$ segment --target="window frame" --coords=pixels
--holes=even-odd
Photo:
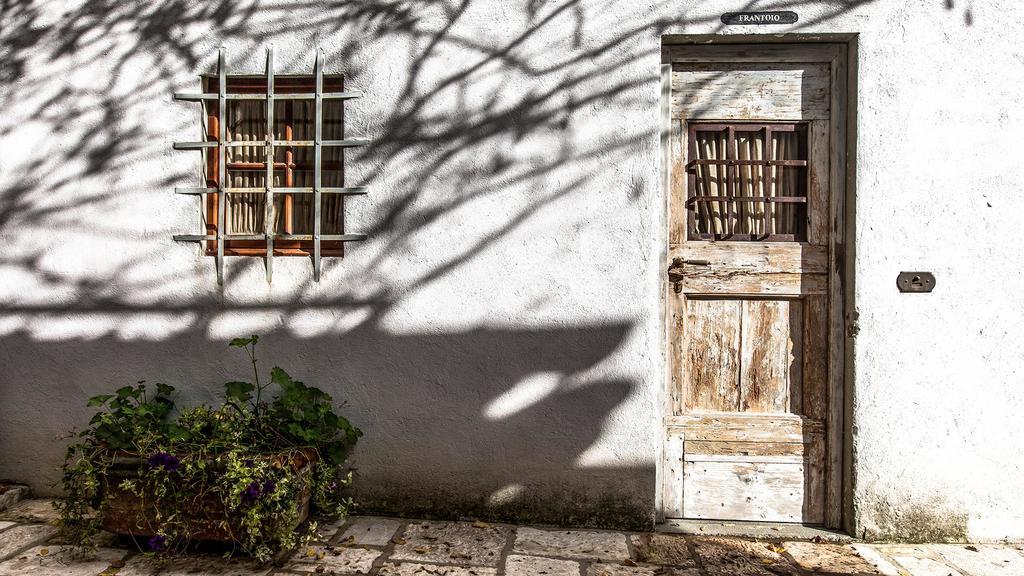
[[[687,122],[687,155],[685,169],[687,176],[685,208],[687,212],[687,224],[686,237],[687,241],[782,242],[806,242],[808,232],[810,161],[809,123],[801,121],[737,121],[704,120]],[[697,165],[717,165],[726,167],[726,191],[735,191],[739,166],[754,165],[804,168],[804,176],[798,180],[802,196],[745,197],[729,193],[723,196],[697,196]],[[731,216],[733,212],[732,206],[737,202],[759,202],[764,204],[765,231],[772,216],[772,205],[776,203],[789,203],[803,206],[798,212],[798,230],[792,234],[717,234],[713,232],[699,232],[697,226],[698,202],[718,202],[722,213]],[[799,134],[798,150],[803,159],[791,160],[740,160],[735,157],[737,153],[736,136],[736,132],[763,132],[766,154],[770,156],[771,133],[776,132],[795,132]],[[697,158],[697,131],[727,131],[726,158],[713,160]]]
[[[322,154],[324,148],[365,146],[371,142],[365,138],[323,139],[323,101],[328,100],[346,100],[364,97],[361,91],[323,92],[325,54],[323,48],[317,48],[314,63],[315,84],[313,93],[281,94],[275,97],[275,78],[288,76],[275,74],[273,46],[267,48],[265,80],[267,86],[264,94],[229,94],[227,87],[226,47],[220,46],[217,61],[217,92],[174,93],[174,101],[202,102],[204,114],[209,109],[208,102],[218,101],[217,135],[214,140],[208,132],[202,141],[173,142],[174,150],[199,150],[208,158],[212,149],[218,156],[216,187],[174,187],[175,194],[200,195],[217,194],[216,234],[175,234],[171,237],[177,242],[205,242],[211,240],[225,240],[214,244],[217,250],[215,261],[217,284],[224,285],[225,249],[228,240],[261,240],[267,242],[263,252],[267,282],[272,282],[275,241],[312,240],[313,248],[312,257],[313,281],[320,282],[322,267],[321,245],[323,241],[365,241],[369,235],[362,233],[323,234],[321,200],[325,194],[364,195],[369,192],[369,186],[322,186]],[[227,142],[225,115],[228,100],[263,100],[267,108],[265,144],[267,148],[266,160],[272,162],[276,146],[307,146],[313,148],[314,164],[312,187],[288,188],[273,186],[273,166],[265,161],[266,177],[264,188],[223,186],[228,176],[226,168],[227,150],[234,146],[252,146],[249,142]],[[312,193],[313,234],[278,234],[273,230],[272,213],[275,193]],[[274,136],[274,103],[280,99],[314,100],[314,114],[313,139],[297,140],[277,140]],[[264,193],[266,199],[263,234],[225,234],[226,198],[233,193]]]
[[[267,94],[268,87],[266,75],[239,74],[226,76],[227,94]],[[274,74],[274,94],[314,93],[316,77],[312,75],[287,75]],[[223,255],[228,256],[267,256],[266,240],[249,240],[225,239]],[[311,257],[314,252],[314,240],[284,240],[274,239],[273,256],[296,257]],[[204,129],[208,140],[218,143],[219,127],[219,104],[216,99],[204,103]],[[204,208],[206,235],[216,237],[219,211],[219,191],[206,195]],[[206,187],[218,188],[219,155],[215,146],[206,152],[204,162]],[[344,257],[344,242],[340,240],[321,240],[321,257]],[[323,91],[328,92],[344,92],[344,79],[342,75],[323,74]],[[202,75],[202,88],[205,93],[216,92],[218,80],[217,75]],[[210,239],[205,242],[204,255],[217,257],[217,239]],[[289,218],[294,194],[284,193],[283,210]],[[293,154],[296,147],[277,145],[274,150],[283,149],[286,154]],[[341,107],[341,130],[344,139],[344,103]],[[291,167],[283,166],[286,176],[290,176],[294,163]],[[286,222],[285,233],[291,233],[291,222]],[[344,182],[344,160],[339,168]],[[266,168],[265,162],[257,162],[262,170]],[[283,187],[293,186],[291,182],[284,181]],[[344,212],[341,219],[344,231]],[[279,163],[275,161],[275,172]],[[226,170],[231,170],[229,162]]]

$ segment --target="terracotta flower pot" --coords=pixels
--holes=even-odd
[[[161,525],[154,504],[121,487],[122,481],[140,478],[140,470],[148,466],[147,459],[137,455],[121,453],[115,455],[115,463],[109,471],[101,488],[101,501],[99,509],[103,529],[116,534],[138,537],[151,537],[156,535]],[[218,496],[211,493],[186,508],[185,517],[177,519],[186,521],[193,540],[230,542],[237,539],[234,529],[237,525],[235,512],[226,508]],[[291,460],[288,467],[298,480],[301,487],[296,496],[298,515],[294,528],[308,519],[311,494],[309,477],[318,458],[315,450],[307,449],[288,453],[262,456],[281,465]]]

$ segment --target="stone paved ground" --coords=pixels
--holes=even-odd
[[[323,527],[320,543],[300,549],[280,567],[260,567],[244,560],[194,556],[159,565],[133,549],[117,547],[114,538],[101,539],[99,552],[90,558],[74,558],[70,548],[54,540],[53,513],[47,500],[28,500],[0,514],[0,576],[202,576],[296,576],[319,574],[384,576],[773,576],[852,575],[937,576],[1024,576],[1024,545],[962,545],[940,544],[913,545],[859,544],[846,545],[808,542],[758,541],[721,537],[556,529],[468,522],[415,521],[376,517],[355,517]]]

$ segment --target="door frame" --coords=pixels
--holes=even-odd
[[[658,357],[660,357],[658,442],[655,469],[655,522],[660,525],[666,520],[663,507],[663,489],[665,478],[665,418],[672,414],[668,389],[671,378],[668,353],[670,331],[667,298],[670,287],[667,279],[672,167],[670,100],[672,67],[669,52],[672,47],[689,45],[772,44],[830,44],[844,46],[845,59],[834,60],[832,100],[833,113],[833,141],[829,151],[832,172],[830,197],[836,202],[831,212],[833,235],[829,249],[830,285],[829,292],[830,366],[829,429],[838,450],[830,451],[826,480],[825,527],[855,534],[858,528],[853,508],[854,460],[852,446],[854,379],[854,340],[857,330],[857,317],[854,299],[857,81],[857,33],[839,34],[809,34],[737,35],[697,34],[664,35],[662,39],[661,88],[659,123],[661,151],[660,173],[663,198],[657,250],[660,332]]]

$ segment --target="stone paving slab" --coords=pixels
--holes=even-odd
[[[621,564],[592,563],[588,565],[586,576],[652,576],[659,575],[663,573],[661,568],[656,566],[628,566]]]
[[[22,501],[0,514],[0,519],[12,521],[50,523],[55,523],[57,519],[58,515],[51,499],[32,499]]]
[[[648,565],[629,566],[618,564],[593,563],[588,566],[586,576],[700,576],[699,570],[695,567],[687,568],[652,566]]]
[[[1012,549],[1006,547],[986,545],[969,546],[965,545],[931,545],[930,548],[949,563],[972,576],[1002,576],[1012,574],[1024,575],[1024,556]]]
[[[348,518],[341,518],[337,519],[317,520],[317,532],[316,541],[325,544],[334,540],[338,534],[339,530],[351,519]]]
[[[580,576],[580,564],[576,561],[533,556],[515,555],[509,555],[505,564],[505,576]]]
[[[786,542],[781,546],[800,568],[808,571],[839,575],[881,575],[882,573],[873,565],[860,556],[854,548],[845,545],[805,542]]]
[[[544,530],[527,527],[518,528],[513,550],[516,554],[524,554],[592,560],[604,560],[619,562],[629,558],[625,535],[618,532],[584,531],[578,530]]]
[[[636,554],[636,561],[663,565],[680,566],[693,566],[695,563],[690,552],[688,544],[685,538],[679,535],[651,533],[647,534],[631,535],[630,541]]]
[[[781,550],[780,546],[767,542],[760,542],[714,537],[693,537],[692,541],[704,571],[710,576],[779,576],[799,573],[777,549]]]
[[[408,525],[403,535],[396,539],[396,546],[390,559],[417,562],[426,562],[464,566],[497,566],[501,559],[501,553],[512,534],[511,528],[500,526],[492,526],[481,523],[455,522],[413,522]]]
[[[933,547],[922,544],[880,544],[871,546],[898,568],[898,575],[903,576],[969,576],[964,574],[942,558]]]
[[[877,569],[880,573],[886,576],[901,576],[897,568],[877,550],[866,544],[854,544],[850,546],[858,553],[858,555]]]
[[[372,550],[359,547],[334,547],[310,546],[298,551],[284,567],[288,569],[303,572],[332,572],[338,574],[367,574],[371,569],[375,560],[383,553],[379,550]]]
[[[410,563],[406,562],[399,564],[387,563],[381,566],[378,576],[496,576],[496,568],[478,567],[448,566],[441,565]]]
[[[155,558],[142,555],[136,555],[127,561],[123,567],[116,569],[116,576],[266,576],[272,568],[258,565],[254,561],[236,558],[228,559],[219,556],[205,555],[199,555],[168,560]]]
[[[401,522],[393,519],[377,517],[358,517],[351,520],[341,535],[340,541],[360,545],[387,546],[402,525]]]
[[[27,548],[40,543],[54,535],[57,531],[56,527],[45,524],[22,524],[8,529],[0,533],[0,561],[5,560]]]
[[[21,485],[8,485],[0,484],[0,512],[4,511],[30,495],[30,492],[27,486]]]
[[[69,546],[39,546],[30,549],[0,564],[0,576],[95,576],[108,569],[112,564],[121,561],[128,552],[124,550],[100,548],[93,554],[78,554],[74,548]]]
[[[872,548],[887,556],[893,557],[898,556],[914,556],[927,557],[931,558],[936,557],[931,551],[927,549],[925,545],[915,544],[870,544]]]
[[[955,569],[944,562],[929,558],[923,558],[911,556],[895,556],[894,558],[910,576],[967,576]]]
[[[0,521],[0,531],[4,531],[3,530],[12,526],[16,525],[16,522],[10,521]]]

